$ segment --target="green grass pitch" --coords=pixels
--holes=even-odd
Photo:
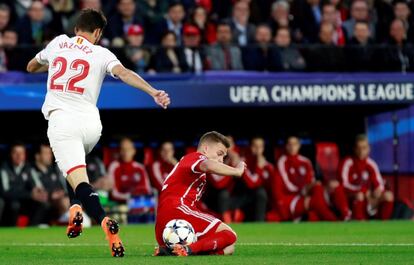
[[[21,264],[39,264],[43,265],[52,264],[97,265],[112,264],[187,264],[191,265],[214,264],[247,264],[252,265],[267,264],[397,264],[414,264],[414,222],[365,222],[335,223],[304,223],[242,224],[232,225],[239,237],[236,253],[232,256],[164,257],[151,257],[155,244],[152,225],[122,226],[121,235],[126,246],[126,256],[120,260],[111,257],[100,227],[86,228],[81,238],[71,239],[66,238],[64,227],[55,227],[46,229],[32,228],[0,228],[0,264],[8,265]]]

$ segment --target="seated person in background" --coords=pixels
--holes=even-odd
[[[4,201],[4,210],[2,222],[2,225],[15,226],[19,215],[22,214],[29,216],[29,225],[37,225],[45,221],[46,213],[48,209],[48,193],[43,189],[36,187],[35,186],[31,172],[32,168],[26,163],[26,149],[23,143],[17,143],[11,146],[10,161],[3,164],[0,169],[0,175],[1,179],[0,186],[0,196]]]
[[[346,194],[352,206],[353,218],[357,220],[364,220],[369,217],[376,217],[385,220],[390,219],[393,211],[393,206],[394,198],[393,193],[385,188],[383,179],[376,163],[369,157],[370,149],[369,143],[367,137],[364,135],[360,135],[356,137],[354,149],[354,156],[345,158],[340,165],[339,176],[345,189]]]
[[[373,60],[374,54],[374,48],[369,46],[374,43],[371,38],[371,34],[368,22],[361,21],[357,21],[354,26],[354,35],[349,41],[345,51],[346,53],[346,59],[348,63],[347,68],[349,71],[362,72],[367,72],[372,69]]]
[[[245,203],[254,206],[249,208],[254,210],[253,217],[253,221],[265,221],[267,206],[270,190],[267,190],[268,184],[271,183],[271,179],[274,174],[274,166],[268,162],[264,155],[265,145],[264,139],[260,137],[251,138],[249,150],[244,158],[247,165],[247,168],[242,177],[246,189],[243,193],[244,197],[243,200]]]
[[[217,26],[217,43],[209,47],[207,51],[207,60],[210,70],[243,70],[240,48],[232,45],[232,35],[230,25],[226,23],[219,23]]]
[[[51,216],[53,220],[59,219],[61,217],[66,213],[70,206],[69,198],[66,191],[66,181],[60,171],[57,167],[53,162],[53,154],[51,148],[48,144],[40,144],[37,148],[35,155],[35,163],[31,173],[32,173],[33,178],[35,186],[47,192],[49,196],[49,201],[51,208]]]
[[[243,65],[245,70],[266,71],[280,71],[282,68],[282,64],[281,57],[279,51],[270,45],[272,39],[271,28],[265,24],[261,24],[256,28],[255,37],[255,43],[248,46],[242,48]]]
[[[188,67],[183,49],[177,46],[177,38],[174,32],[170,31],[163,35],[161,43],[162,47],[158,48],[154,55],[152,56],[149,68],[150,68],[149,72],[163,72],[182,73],[188,71]]]
[[[215,174],[209,173],[211,174],[207,174],[207,180],[209,185],[207,190],[206,198],[210,207],[211,205],[225,223],[229,223],[240,220],[241,210],[233,211],[232,202],[232,194],[234,186],[234,181],[232,176],[222,176]],[[237,165],[241,160],[238,149],[234,142],[233,136],[226,136],[229,142],[230,146],[228,149],[227,155],[224,159],[224,164],[233,167],[237,166]]]
[[[277,162],[277,167],[273,189],[278,193],[279,199],[277,200],[278,206],[282,219],[287,220],[296,220],[302,218],[307,214],[309,220],[317,220],[336,221],[337,219],[335,215],[330,209],[324,197],[324,189],[320,182],[315,179],[313,167],[310,161],[299,153],[301,147],[300,138],[293,136],[287,137],[286,146],[286,154],[282,155]]]
[[[330,23],[326,22],[322,22],[320,26],[319,37],[319,45],[312,47],[306,51],[307,56],[306,60],[308,64],[308,69],[312,71],[316,71],[320,72],[325,71],[330,72],[337,71],[341,71],[343,67],[343,61],[344,61],[342,49],[338,48],[335,44],[333,40],[335,31],[334,26]]]
[[[113,183],[112,198],[118,202],[125,203],[132,197],[151,194],[150,181],[144,165],[135,161],[134,159],[136,151],[133,141],[129,138],[125,138],[120,141],[120,159],[111,163],[108,170],[108,176],[112,179]]]
[[[144,40],[144,33],[143,29],[140,25],[137,24],[129,26],[126,38],[127,40],[127,44],[125,48],[125,53],[127,58],[132,62],[133,66],[133,70],[137,73],[143,73],[146,71],[150,58],[150,54],[147,50],[142,47]]]
[[[151,181],[152,186],[159,192],[161,191],[163,184],[164,180],[173,169],[177,162],[179,161],[174,157],[175,151],[173,143],[169,141],[166,141],[161,144],[158,151],[157,158],[150,166],[148,170]]]
[[[282,71],[303,71],[306,67],[306,63],[304,59],[300,53],[297,49],[291,46],[291,39],[290,32],[288,28],[282,28],[284,27],[278,29],[274,38],[274,42],[279,50],[281,56],[282,66]]]
[[[184,51],[187,63],[191,72],[198,73],[203,72],[205,59],[205,54],[203,49],[200,45],[201,43],[201,39],[200,30],[196,26],[192,25],[185,25],[184,28],[183,33]]]

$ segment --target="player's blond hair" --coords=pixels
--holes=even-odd
[[[217,143],[221,143],[227,148],[229,148],[231,144],[228,138],[222,134],[218,132],[214,131],[211,131],[206,133],[200,138],[199,145],[199,146],[204,143],[209,142]]]

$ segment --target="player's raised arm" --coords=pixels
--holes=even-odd
[[[120,79],[125,83],[141,90],[152,96],[157,104],[166,109],[170,103],[170,99],[168,94],[164,91],[155,89],[137,74],[134,72],[126,68],[120,64],[118,64],[112,68],[112,74]]]
[[[201,162],[199,167],[203,172],[207,173],[211,173],[223,176],[232,176],[241,177],[243,174],[246,168],[246,166],[245,162],[240,162],[236,167],[232,167],[222,163],[212,160],[208,159],[202,162]]]

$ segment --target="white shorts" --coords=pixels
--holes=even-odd
[[[102,132],[102,125],[99,116],[95,115],[74,114],[59,110],[55,110],[50,115],[47,134],[58,166],[65,177],[77,168],[86,167],[85,156],[90,153],[99,140]]]

